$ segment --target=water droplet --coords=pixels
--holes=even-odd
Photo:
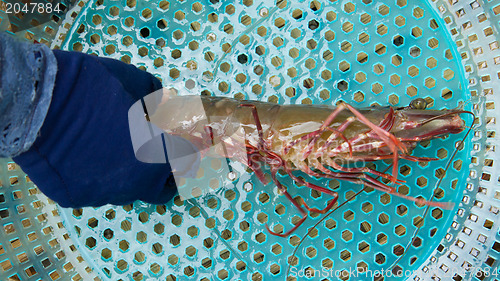
[[[277,76],[274,75],[269,78],[269,82],[273,87],[277,87],[280,86],[281,82],[281,78]]]
[[[237,176],[235,172],[229,172],[228,174],[228,178],[232,181],[233,181],[235,180]]]
[[[209,33],[206,38],[207,38],[207,41],[212,42],[214,42],[217,38],[216,34],[214,33]]]
[[[265,8],[261,8],[259,11],[259,15],[262,17],[267,17],[269,13],[269,10],[268,9],[264,7]]]
[[[253,189],[253,184],[249,182],[246,182],[243,186],[244,190],[248,192],[252,191]]]
[[[209,82],[213,80],[213,75],[212,73],[207,71],[208,72],[204,72],[203,75],[203,79],[205,82]]]

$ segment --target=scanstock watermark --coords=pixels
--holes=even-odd
[[[454,268],[449,268],[445,270],[441,269],[423,271],[421,270],[400,270],[395,269],[389,270],[382,269],[378,270],[372,270],[361,267],[357,268],[346,268],[338,270],[323,267],[322,269],[313,269],[310,267],[305,267],[301,268],[297,267],[291,267],[290,269],[289,276],[301,278],[314,278],[312,277],[321,278],[337,278],[341,279],[362,277],[363,278],[386,277],[388,278],[395,277],[401,277],[408,278],[415,275],[432,277],[434,276],[447,277],[452,278],[458,275],[463,278],[475,276],[481,276],[488,277],[492,276],[497,277],[500,275],[498,268],[486,267],[472,267],[464,268],[460,267]]]
[[[10,23],[10,28],[12,32],[17,32],[39,26],[48,22],[53,21],[57,23],[61,21],[67,11],[74,6],[77,1],[75,0],[3,0],[0,4],[2,9],[8,16]]]

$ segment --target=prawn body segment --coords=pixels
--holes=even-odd
[[[180,136],[190,141],[199,148],[202,154],[230,158],[241,162],[248,166],[265,185],[267,181],[261,164],[267,165],[272,180],[279,190],[298,210],[303,217],[291,229],[284,233],[276,233],[267,228],[272,235],[287,236],[298,228],[307,219],[307,212],[325,213],[335,205],[339,195],[334,191],[311,183],[294,175],[293,171],[301,171],[312,177],[334,179],[357,183],[422,204],[445,207],[447,205],[399,194],[394,186],[404,182],[397,178],[399,158],[414,161],[430,161],[436,158],[419,157],[410,155],[413,148],[421,141],[463,131],[464,123],[459,114],[463,112],[459,110],[425,110],[408,107],[399,108],[381,107],[358,109],[343,103],[336,107],[313,105],[282,105],[253,101],[241,101],[229,98],[200,96],[174,96],[158,108],[150,121],[168,133]],[[324,209],[311,208],[301,199],[295,200],[276,176],[279,171],[283,171],[293,179],[296,183],[329,195],[331,199]],[[393,168],[391,172],[381,172],[367,167],[350,164],[384,159],[392,159]],[[378,178],[387,179],[393,184],[387,185]],[[192,100],[202,101],[197,103]]]

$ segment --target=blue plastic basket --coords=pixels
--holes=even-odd
[[[304,225],[288,238],[273,237],[265,229],[266,222],[275,230],[291,228],[300,215],[272,184],[264,186],[241,165],[236,167],[237,179],[224,183],[201,177],[200,182],[220,187],[212,194],[186,201],[177,199],[164,206],[154,206],[139,202],[125,207],[109,206],[76,210],[60,208],[38,194],[35,189],[13,163],[5,162],[0,192],[5,199],[0,205],[5,234],[0,242],[0,276],[17,276],[20,280],[97,278],[104,280],[183,280],[188,278],[199,280],[309,280],[332,279],[339,274],[342,280],[366,280],[384,269],[385,278],[418,280],[434,278],[481,279],[496,270],[500,242],[496,242],[498,175],[496,171],[494,91],[500,77],[494,65],[500,63],[497,39],[499,6],[493,2],[458,3],[454,1],[416,2],[401,0],[385,3],[368,0],[350,1],[262,1],[220,2],[216,0],[190,1],[105,1],[89,1],[70,24],[60,30],[53,47],[110,57],[137,65],[159,77],[165,86],[177,89],[180,94],[207,94],[280,103],[331,104],[343,100],[360,107],[376,104],[402,106],[419,97],[426,99],[432,109],[453,108],[463,102],[478,115],[474,133],[458,153],[439,187],[440,201],[457,203],[452,211],[432,207],[425,216],[426,207],[375,191],[364,192],[329,216],[310,216]],[[407,182],[400,192],[431,198],[440,174],[463,135],[432,141],[416,148],[413,154],[442,158],[424,165],[403,160],[400,165],[401,178]],[[299,195],[314,207],[323,207],[329,198],[297,185],[286,177],[280,177],[293,196]],[[363,188],[356,185],[303,176],[316,184],[337,189],[342,203]],[[29,241],[31,229],[40,236],[36,242]],[[403,272],[403,277],[390,276],[394,268]],[[42,244],[45,255],[38,256],[35,247]],[[25,228],[22,218],[28,218],[35,225]],[[376,162],[378,169],[384,169],[390,163]],[[19,205],[26,206],[27,214],[16,211]],[[29,261],[18,258],[25,252]],[[417,240],[411,242],[417,228]],[[24,196],[17,200],[17,190]],[[7,232],[12,225],[17,232]]]

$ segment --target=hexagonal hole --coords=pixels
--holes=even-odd
[[[413,58],[419,57],[421,53],[421,49],[419,48],[420,47],[414,46],[410,48],[409,52],[410,56],[415,57]]]
[[[336,229],[337,224],[335,220],[331,219],[329,219],[325,221],[325,227],[330,230],[334,229],[335,227]]]
[[[365,52],[361,52],[357,54],[357,61],[361,64],[363,64],[367,62],[368,60],[368,54],[365,53]]]
[[[335,241],[329,238],[325,239],[324,238],[323,245],[327,250],[332,250],[335,246]]]
[[[295,39],[297,39],[302,36],[302,31],[300,29],[296,28],[294,29],[292,29],[290,33],[291,37]]]
[[[407,0],[397,0],[396,3],[400,8],[402,8],[406,6],[407,4]]]
[[[93,249],[95,248],[97,242],[95,238],[91,237],[88,237],[86,240],[85,244],[88,248],[92,250]]]
[[[258,264],[264,261],[264,254],[261,252],[256,252],[253,257],[254,261]]]
[[[119,243],[119,249],[123,252],[124,252],[128,251],[129,247],[129,242],[125,240],[121,240]]]
[[[413,218],[412,222],[414,226],[418,228],[422,226],[423,226],[424,220],[421,216],[417,216]]]
[[[400,171],[399,171],[402,176],[406,176],[410,175],[411,171],[411,167],[405,164],[400,167]]]
[[[142,231],[138,232],[136,236],[136,240],[140,243],[143,243],[147,242],[147,233],[146,233]]]
[[[387,5],[383,4],[378,7],[378,13],[382,16],[386,16],[388,13],[389,15],[390,9]]]
[[[311,39],[307,40],[307,42],[306,46],[309,50],[313,50],[316,49],[317,45],[318,47],[318,42],[315,41],[317,40]]]
[[[439,40],[433,37],[434,38],[430,38],[427,43],[428,43],[428,47],[432,49],[436,49],[439,45]]]
[[[328,269],[332,269],[333,267],[333,261],[329,258],[325,258],[327,259],[323,259],[321,263],[322,267]]]
[[[426,178],[423,176],[419,177],[418,177],[416,182],[418,186],[422,188],[427,186],[428,182],[427,178]]]
[[[385,66],[383,64],[379,63],[378,63],[374,65],[373,66],[373,72],[378,75],[383,74],[385,71]]]
[[[360,103],[364,101],[365,97],[364,93],[360,91],[356,91],[353,96],[353,100],[359,103]]]
[[[426,61],[426,66],[430,69],[432,69],[436,67],[437,65],[437,60],[433,57],[429,57]]]
[[[125,260],[121,259],[117,261],[116,266],[116,267],[119,271],[124,272],[128,269],[128,264]]]
[[[390,203],[391,201],[391,196],[388,194],[382,194],[379,199],[380,203],[383,203],[381,204],[386,205]]]
[[[453,97],[453,93],[450,89],[446,88],[444,88],[441,92],[441,97],[446,100],[448,100],[452,98]]]
[[[343,92],[347,90],[349,86],[348,82],[344,80],[342,80],[337,83],[337,87],[339,91]]]
[[[351,51],[352,49],[352,44],[348,41],[343,41],[341,44],[341,50],[342,52],[347,53]]]
[[[394,232],[397,236],[401,236],[400,237],[405,235],[406,233],[406,227],[404,227],[404,226],[400,224],[396,226],[395,225]]]
[[[103,260],[107,261],[108,260],[112,257],[112,251],[108,248],[104,248],[101,252],[101,256]]]
[[[390,83],[391,85],[396,86],[400,84],[401,82],[401,77],[399,76],[400,75],[394,74],[390,76]]]
[[[134,254],[134,262],[138,264],[142,264],[145,260],[145,254],[141,251],[139,251]]]
[[[351,259],[351,255],[352,255],[350,251],[346,250],[343,250],[342,252],[341,250],[340,257],[343,261],[347,261]]]
[[[355,74],[355,78],[356,82],[360,83],[361,84],[365,82],[367,78],[365,73],[361,72],[359,72]]]
[[[365,33],[367,32],[363,32],[358,35],[358,40],[361,44],[365,44],[369,42],[370,38],[369,34]]]
[[[277,244],[273,244],[271,250],[275,255],[280,255],[282,252],[282,246],[280,244],[276,243]]]
[[[418,7],[417,7],[413,9],[413,13],[412,13],[415,18],[418,19],[422,18],[424,14],[424,10],[422,8]]]
[[[104,230],[103,235],[105,239],[109,240],[113,238],[114,236],[114,231],[112,229],[108,228]]]
[[[149,214],[146,212],[141,212],[138,216],[140,222],[145,223],[149,221]]]
[[[90,228],[94,228],[98,226],[98,220],[96,218],[92,217],[93,218],[88,219],[88,223],[87,224]]]
[[[326,16],[327,21],[331,22],[332,21],[336,20],[337,16],[337,14],[333,11],[331,11],[327,13]]]
[[[362,242],[358,244],[358,250],[363,253],[365,253],[369,251],[370,250],[370,246],[367,242],[363,241]]]
[[[360,15],[360,22],[366,25],[367,23],[368,25],[371,21],[371,15],[367,13],[364,13]]]
[[[372,84],[371,89],[372,92],[377,95],[383,92],[384,88],[383,90],[383,85],[379,84],[381,83],[375,82],[377,83]]]
[[[332,75],[331,71],[327,70],[323,70],[321,73],[321,78],[326,81],[330,80],[332,77]]]
[[[375,52],[379,55],[384,55],[386,53],[387,49],[385,45],[380,43],[375,46]]]
[[[372,226],[369,222],[365,221],[364,221],[360,223],[360,231],[364,233],[367,233],[371,231],[372,227]]]
[[[190,226],[187,230],[187,234],[191,237],[193,238],[197,236],[198,236],[199,232],[198,228],[194,226]]]
[[[387,97],[387,101],[392,105],[396,105],[399,104],[399,96],[395,94],[391,94]]]
[[[319,22],[315,19],[311,20],[308,23],[308,28],[311,30],[316,30],[319,26],[320,25]]]
[[[445,170],[443,168],[439,168],[435,170],[435,177],[439,179],[444,177],[445,173]]]
[[[399,244],[398,244],[393,247],[393,254],[397,256],[401,256],[404,252],[404,250],[405,250],[403,246]]]
[[[435,87],[436,83],[435,79],[431,77],[427,77],[425,80],[424,85],[429,89],[431,89]]]
[[[351,221],[353,220],[355,215],[354,212],[350,211],[352,210],[348,210],[344,212],[343,216],[346,221]]]
[[[417,26],[418,27],[413,27],[411,33],[411,35],[415,38],[420,38],[422,36],[423,32],[421,28]]]
[[[454,71],[448,68],[444,70],[443,73],[442,77],[446,80],[448,81],[454,78]]]
[[[398,65],[399,67],[402,63],[403,59],[400,55],[393,55],[391,58],[391,64],[392,64],[397,67]]]
[[[386,259],[386,256],[384,254],[380,253],[378,253],[375,257],[375,261],[376,263],[381,265],[385,263]]]
[[[348,72],[346,71],[350,70],[350,66],[351,67],[350,63],[344,60],[339,63],[339,70],[343,72]]]
[[[180,242],[181,238],[176,234],[175,234],[171,236],[170,235],[169,242],[174,246],[176,246],[180,244]]]
[[[406,23],[406,18],[402,16],[397,16],[395,19],[395,24],[399,27],[403,27]]]
[[[378,244],[382,245],[386,244],[388,239],[387,235],[386,235],[383,233],[379,233],[377,236],[377,240],[376,240]]]
[[[325,32],[324,38],[328,41],[330,42],[334,40],[335,38],[335,32],[334,32],[330,30],[326,31],[328,32]]]
[[[400,35],[397,35],[393,37],[393,45],[397,46],[395,47],[399,47],[403,45],[404,45],[404,37]]]
[[[418,90],[415,86],[411,85],[406,88],[406,94],[411,97],[413,97],[417,95],[418,91]]]
[[[314,69],[316,66],[316,61],[314,59],[310,58],[308,58],[307,60],[306,58],[305,64],[306,68],[310,70]]]
[[[223,217],[228,221],[232,220],[234,217],[234,212],[231,210],[225,210],[223,213]]]
[[[352,3],[352,2],[348,2],[344,4],[343,8],[344,12],[347,12],[345,13],[349,14],[355,11],[355,4]]]
[[[81,209],[73,209],[72,213],[75,218],[80,219],[83,213],[83,209],[79,208]]]
[[[90,41],[93,44],[98,44],[101,40],[100,41],[100,36],[97,34],[93,34],[92,36],[91,34]]]
[[[351,22],[347,21],[342,24],[342,30],[347,34],[351,33],[353,30],[354,26]]]
[[[408,210],[408,209],[405,205],[401,204],[396,207],[396,211],[399,216],[403,216],[407,214]]]
[[[407,73],[410,77],[415,77],[419,75],[419,68],[413,65],[408,68]]]
[[[377,27],[377,34],[381,35],[382,36],[388,33],[388,28],[387,26],[383,24],[379,24]]]
[[[442,218],[443,218],[443,211],[439,208],[434,208],[431,213],[433,218],[436,220],[438,220]]]
[[[364,202],[362,205],[361,209],[364,213],[368,213],[372,212],[374,208],[373,209],[373,204],[369,202]]]
[[[306,248],[306,254],[309,258],[313,258],[316,257],[317,253],[317,250],[312,246],[310,246]]]
[[[343,240],[347,242],[351,241],[353,237],[353,233],[352,232],[348,230],[345,230],[343,231],[341,236]]]
[[[439,25],[436,20],[432,18],[432,19],[429,20],[429,27],[434,30],[435,30],[440,27],[439,26]]]

